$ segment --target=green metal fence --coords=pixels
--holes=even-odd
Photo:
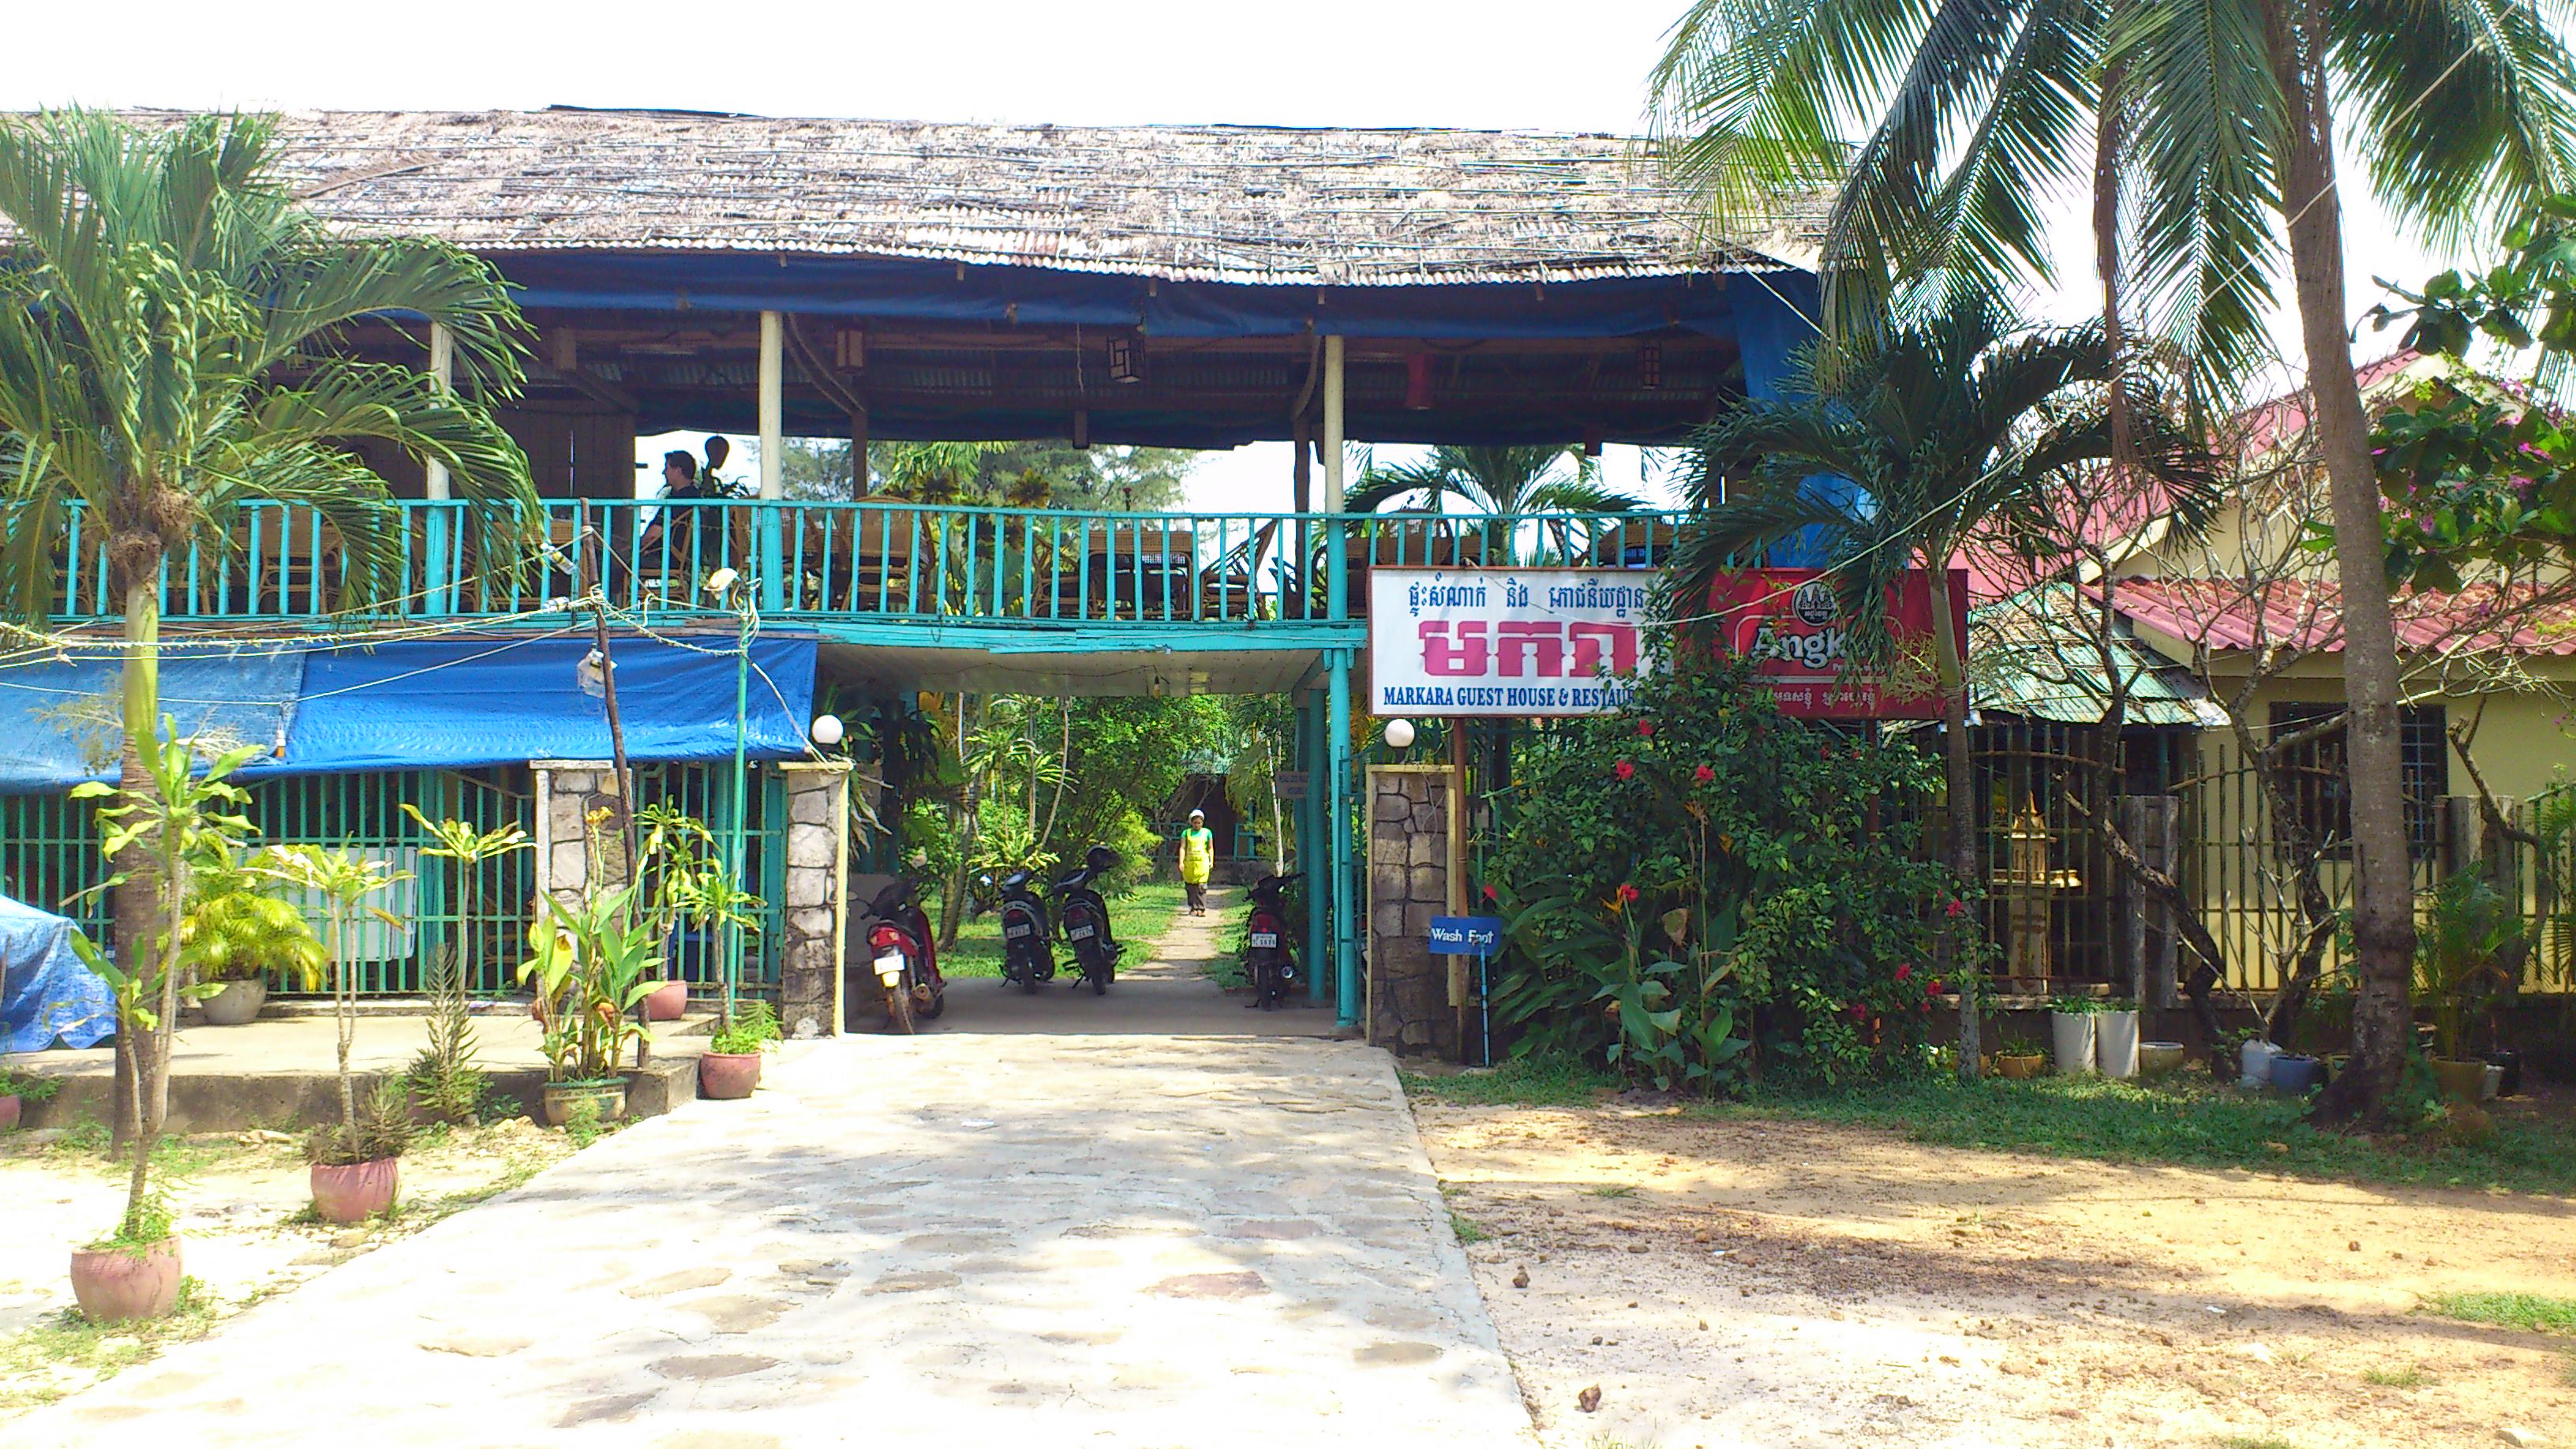
[[[439,949],[456,948],[470,992],[511,992],[536,902],[536,854],[525,850],[481,862],[469,871],[421,852],[433,842],[401,808],[410,803],[431,819],[459,819],[484,832],[514,824],[534,833],[532,780],[524,765],[463,771],[413,771],[277,778],[254,783],[245,812],[260,844],[313,844],[359,851],[408,876],[377,901],[401,923],[369,922],[354,932],[351,954],[362,993],[400,996],[422,990],[421,964]],[[99,855],[94,803],[52,795],[0,795],[0,894],[70,916],[102,944],[108,937],[109,902],[94,890],[110,873]],[[786,819],[782,780],[774,769],[754,767],[746,803],[744,880],[767,903],[763,928],[746,953],[742,983],[754,992],[774,991],[779,978],[783,854],[771,832]],[[708,822],[721,838],[731,817],[731,768],[728,764],[651,764],[636,767],[638,800],[671,804]],[[693,980],[716,981],[722,948],[683,930],[673,944],[674,963]]]

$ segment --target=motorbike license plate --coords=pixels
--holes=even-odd
[[[1024,923],[1006,926],[1004,932],[1005,938],[1016,939],[1028,937],[1033,933],[1033,927]]]
[[[1089,940],[1095,936],[1094,928],[1087,926],[1079,926],[1072,929],[1069,935],[1069,939],[1076,940]]]
[[[874,967],[882,982],[890,985],[900,979],[904,968],[904,958],[899,954],[889,954],[875,958]]]
[[[1275,932],[1255,932],[1250,934],[1249,943],[1254,948],[1276,948],[1279,944],[1279,935]]]

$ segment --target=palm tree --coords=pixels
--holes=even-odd
[[[1423,510],[1443,514],[1453,500],[1472,512],[1508,517],[1552,513],[1597,514],[1635,511],[1647,506],[1639,499],[1602,485],[1597,461],[1576,447],[1438,445],[1425,458],[1409,463],[1366,465],[1344,496],[1344,512],[1371,513],[1397,502],[1418,499]],[[1486,557],[1501,563],[1517,552],[1516,527],[1497,525],[1486,528]],[[1555,525],[1560,552],[1572,554],[1564,522]]]
[[[1989,299],[1966,293],[1929,318],[1896,318],[1843,348],[1813,347],[1801,358],[1801,387],[1787,399],[1751,402],[1707,428],[1689,485],[1696,516],[1683,526],[1672,570],[1673,614],[1689,637],[1714,633],[1694,605],[1709,598],[1720,573],[1802,534],[1825,541],[1828,568],[1860,650],[1885,650],[1882,601],[1906,569],[1946,570],[1970,540],[2010,533],[2017,505],[2055,479],[2104,465],[2114,454],[2109,394],[2125,389],[2135,457],[2188,521],[2204,518],[2214,494],[2213,461],[2181,428],[2151,374],[2118,367],[2099,326],[2019,332]],[[1932,587],[1935,665],[1944,713],[1951,866],[1963,883],[1981,879],[1967,721],[1967,694],[1948,589]],[[1960,1072],[1974,1076],[1980,1055],[1976,970],[1962,969]],[[1861,495],[1807,486],[1820,472],[1852,480]],[[1973,912],[1960,923],[1964,938],[1973,934]]]
[[[1824,247],[1836,331],[1872,312],[1862,299],[1908,283],[1924,290],[1992,289],[2047,267],[2038,201],[2073,178],[2093,184],[2097,256],[2116,329],[2122,286],[2139,293],[2149,327],[2193,358],[2200,391],[2215,394],[2242,378],[2260,356],[2260,323],[2284,260],[2299,311],[2315,434],[2327,469],[2337,575],[2345,607],[2348,759],[2356,856],[2354,1070],[2337,1076],[2318,1109],[2327,1120],[2381,1120],[2408,1040],[2413,927],[2398,732],[2398,680],[2378,493],[2346,326],[2334,103],[2343,96],[2373,191],[2399,221],[2438,241],[2479,233],[2501,213],[2576,179],[2576,63],[2534,0],[1957,0],[1924,7],[1859,0],[1694,0],[1654,78],[1658,118],[1682,174],[1724,211],[1851,166]],[[1844,127],[1867,134],[1847,152]]]
[[[11,229],[0,274],[0,614],[40,624],[65,561],[59,555],[74,502],[99,536],[122,607],[123,785],[150,791],[137,751],[155,730],[160,612],[166,560],[192,546],[217,558],[235,549],[234,525],[246,505],[267,502],[307,509],[337,535],[345,556],[344,600],[360,607],[399,592],[408,545],[400,509],[350,449],[373,442],[442,468],[483,524],[481,558],[511,567],[536,515],[525,457],[483,409],[407,368],[359,360],[340,345],[351,323],[389,316],[423,317],[450,330],[464,380],[505,396],[519,385],[519,316],[495,272],[465,252],[434,240],[350,240],[325,232],[279,178],[273,125],[263,117],[202,117],[167,128],[131,126],[111,115],[71,110],[0,122],[0,213]],[[146,880],[119,894],[118,949],[132,953],[159,912],[158,887]]]

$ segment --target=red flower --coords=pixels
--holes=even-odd
[[[1624,781],[1631,779],[1636,771],[1632,762],[1625,760],[1620,760],[1614,766],[1614,774],[1617,779]]]
[[[1967,909],[1962,901],[1954,899],[1947,902],[1945,906],[1945,912],[1949,917],[1954,919],[1962,917],[1967,913]]]
[[[1945,993],[1945,984],[1941,980],[1935,979],[1930,982],[1927,987],[1927,996],[1936,996]]]
[[[1637,732],[1640,737],[1651,739],[1655,733],[1655,724],[1650,720],[1639,720],[1637,726]]]
[[[1495,887],[1489,884],[1482,888],[1483,898],[1489,901],[1497,899],[1497,895]]]
[[[1866,1021],[1867,1013],[1866,1009],[1862,1003],[1856,1001],[1848,1004],[1846,1010],[1850,1018],[1855,1022]]]
[[[1894,970],[1894,979],[1900,983],[1911,978],[1913,969],[1910,963],[1899,963]]]
[[[1617,889],[1617,898],[1622,905],[1632,903],[1638,899],[1640,893],[1632,884],[1622,883]]]
[[[1704,764],[1695,767],[1693,777],[1696,782],[1704,784],[1712,781],[1715,777],[1715,773],[1711,767]]]

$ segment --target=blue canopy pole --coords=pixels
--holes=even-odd
[[[1345,1030],[1359,1027],[1362,1011],[1359,948],[1353,885],[1353,804],[1351,735],[1351,650],[1333,650],[1327,697],[1325,754],[1328,788],[1325,827],[1329,840],[1331,917],[1336,981],[1337,1026]]]
[[[1331,1000],[1336,981],[1329,965],[1327,923],[1331,876],[1323,800],[1326,771],[1321,758],[1321,697],[1312,691],[1297,703],[1298,768],[1306,774],[1307,786],[1299,801],[1298,869],[1305,875],[1306,925],[1305,959],[1310,999],[1319,1006]]]

